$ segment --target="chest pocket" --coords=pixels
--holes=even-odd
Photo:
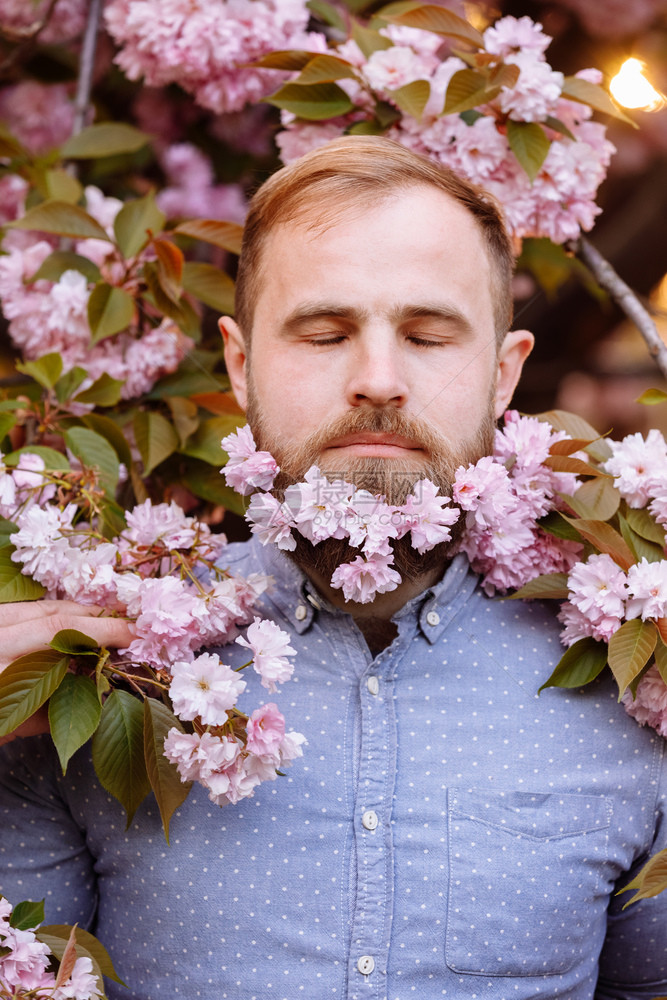
[[[446,966],[456,972],[490,976],[539,976],[561,974],[572,968],[586,949],[601,871],[604,864],[612,806],[605,797],[573,794],[501,793],[452,788],[448,791],[449,898],[445,953]],[[598,897],[597,910],[604,906]]]

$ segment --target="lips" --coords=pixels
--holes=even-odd
[[[407,451],[414,452],[424,450],[414,440],[400,435],[377,432],[358,432],[336,438],[328,443],[325,450],[340,450],[345,449],[360,454],[387,456],[403,454]]]

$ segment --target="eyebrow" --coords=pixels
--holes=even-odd
[[[313,320],[335,318],[360,324],[368,320],[370,313],[367,309],[343,306],[337,302],[315,302],[298,307],[288,315],[282,325],[283,333],[294,333]],[[439,302],[428,302],[412,305],[399,305],[390,310],[389,317],[394,323],[423,318],[432,318],[445,321],[449,323],[454,322],[466,332],[472,330],[472,324],[466,315],[457,307]]]

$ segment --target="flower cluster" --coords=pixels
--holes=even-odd
[[[23,929],[12,924],[13,906],[5,899],[0,896],[0,1000],[14,1000],[23,997],[30,997],[36,1000],[94,1000],[102,995],[99,981],[89,956],[76,957],[70,970],[65,969],[66,975],[52,971],[53,957],[47,944],[40,940],[33,928]]]
[[[46,0],[32,0],[28,3],[23,0],[0,0],[0,25],[6,33],[10,33],[18,39],[27,38],[39,30],[41,41],[51,44],[56,44],[76,37],[82,33],[85,25],[88,5],[87,0],[55,0],[55,5]]]
[[[189,723],[192,733],[175,724],[165,744],[165,755],[176,764],[183,780],[199,779],[217,802],[236,802],[301,754],[302,735],[285,732],[285,721],[273,703],[259,707],[249,718],[235,708],[246,686],[239,673],[223,663],[218,655],[198,652],[204,647],[221,646],[234,640],[251,650],[251,660],[263,686],[272,694],[292,676],[292,666],[288,658],[294,654],[286,635],[272,622],[253,617],[253,604],[269,582],[258,574],[245,578],[233,577],[216,565],[226,545],[225,535],[213,534],[205,523],[186,515],[176,503],[153,504],[149,499],[126,513],[127,527],[112,539],[103,538],[92,524],[82,520],[76,501],[62,506],[53,501],[57,489],[66,486],[68,474],[48,473],[40,456],[23,453],[17,468],[0,470],[0,514],[14,522],[12,559],[54,599],[68,599],[107,608],[132,621],[135,637],[127,648],[112,655],[105,666],[110,681],[125,677],[135,690],[168,690],[177,722]],[[245,639],[238,628],[249,624]]]
[[[466,528],[460,547],[467,555],[474,570],[482,575],[482,585],[489,594],[517,589],[538,575],[567,571],[579,558],[582,547],[579,543],[558,538],[541,528],[538,520],[550,511],[563,506],[560,494],[572,495],[576,486],[576,477],[573,473],[555,471],[545,463],[555,443],[566,438],[565,432],[553,430],[549,424],[536,418],[522,417],[515,411],[506,411],[504,430],[496,430],[494,457],[485,457],[467,468],[457,470],[452,497],[466,513]]]
[[[40,267],[56,248],[48,239],[33,240],[23,231],[11,231],[3,241],[4,254],[0,258],[0,298],[12,341],[29,360],[51,352],[60,352],[64,372],[81,365],[88,372],[88,379],[80,388],[85,388],[105,373],[123,382],[122,397],[129,399],[150,391],[157,379],[176,370],[193,343],[170,318],[164,317],[157,325],[133,326],[92,346],[88,310],[92,286],[87,277],[78,270],[67,270],[55,281],[35,277]],[[117,199],[105,197],[96,187],[88,186],[85,191],[88,211],[112,236],[114,219],[123,204]],[[113,263],[108,260],[113,245],[100,239],[84,239],[75,242],[75,251],[99,267],[113,269]]]
[[[365,56],[352,39],[335,49],[335,55],[354,67],[355,79],[340,79],[337,84],[349,95],[354,107],[344,115],[320,122],[302,121],[290,111],[283,111],[284,131],[276,136],[284,162],[290,162],[312,148],[342,134],[357,121],[366,120],[379,100],[394,105],[399,116],[386,134],[407,147],[453,169],[495,196],[502,206],[509,228],[516,237],[547,237],[558,244],[578,237],[581,230],[590,230],[600,210],[594,201],[615,148],[605,137],[605,126],[591,121],[592,107],[566,97],[563,74],[550,68],[544,53],[551,40],[531,18],[504,16],[482,34],[485,56],[519,72],[487,95],[478,73],[479,105],[463,114],[443,113],[448,90],[462,72],[473,73],[458,55],[441,55],[441,36],[419,29],[391,26],[379,30],[390,45]],[[508,129],[512,123],[535,124],[549,148],[533,180],[517,156]],[[395,92],[418,81],[427,81],[431,92],[420,116],[408,112]],[[577,78],[598,85],[603,76],[595,69],[579,71]]]
[[[105,26],[120,48],[116,61],[131,81],[143,78],[148,86],[164,86],[175,82],[193,95],[199,104],[219,114],[241,109],[245,104],[258,102],[275,87],[276,72],[248,66],[272,50],[295,48],[316,52],[326,50],[324,35],[306,31],[310,11],[303,0],[149,0],[111,0],[105,7]]]
[[[331,579],[332,587],[342,590],[345,600],[368,604],[379,594],[394,590],[402,580],[393,565],[392,542],[409,534],[412,546],[421,554],[452,538],[450,528],[460,515],[429,479],[420,480],[402,506],[390,505],[386,500],[343,480],[329,481],[314,464],[304,475],[304,481],[286,488],[282,502],[268,492],[260,492],[253,496],[246,514],[253,533],[265,544],[273,541],[280,549],[291,551],[296,547],[295,531],[314,545],[327,538],[344,539],[361,552],[354,560],[338,566]],[[253,490],[269,491],[280,468],[268,452],[258,452],[249,427],[223,438],[222,445],[231,458],[223,471],[229,485],[246,495]]]

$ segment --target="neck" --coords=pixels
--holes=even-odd
[[[442,577],[444,563],[416,577],[405,580],[393,590],[376,596],[373,601],[365,604],[345,600],[341,590],[332,588],[328,579],[312,567],[303,567],[304,571],[320,592],[333,606],[350,614],[361,629],[365,621],[384,622],[389,623],[391,619],[404,605],[434,584]]]

